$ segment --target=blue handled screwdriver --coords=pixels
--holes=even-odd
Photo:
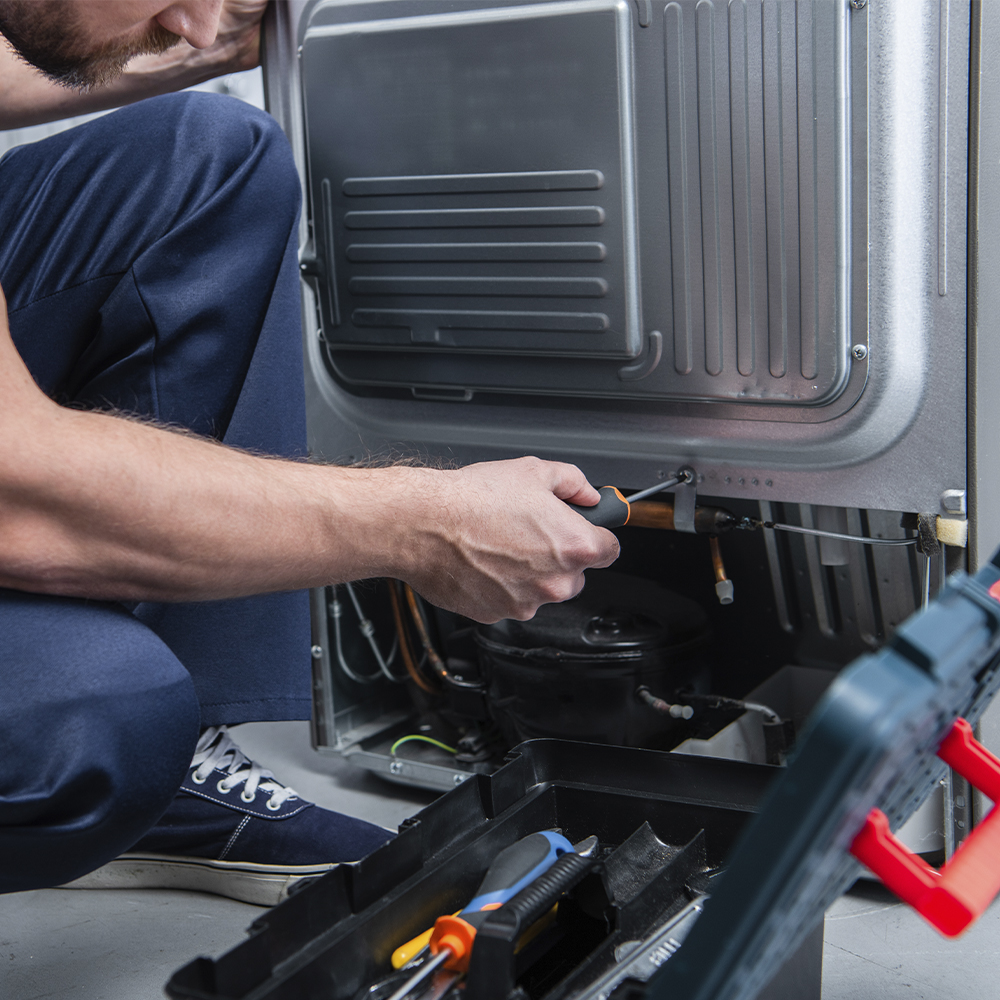
[[[561,855],[574,851],[574,846],[561,834],[549,830],[528,835],[499,853],[487,871],[474,898],[459,914],[438,917],[429,944],[432,957],[388,999],[401,1000],[442,965],[454,974],[449,980],[449,984],[467,971],[473,943],[478,929],[492,910],[497,909],[550,868]]]

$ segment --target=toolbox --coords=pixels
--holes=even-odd
[[[524,891],[491,914],[478,933],[466,979],[459,986],[467,1000],[587,1000],[647,996],[654,1000],[732,1000],[820,997],[823,913],[861,872],[857,856],[946,935],[960,933],[1000,891],[996,813],[989,814],[938,874],[886,833],[906,820],[951,766],[993,800],[1000,795],[1000,763],[972,739],[972,729],[1000,682],[1000,553],[973,578],[957,572],[928,609],[910,618],[881,652],[862,657],[840,674],[814,711],[786,768],[554,739],[520,744],[498,772],[468,779],[405,823],[396,839],[357,864],[341,865],[256,921],[246,941],[216,961],[201,957],[175,973],[166,990],[176,1000],[385,1000],[399,984],[389,964],[393,950],[468,902],[489,864],[501,850],[535,831],[558,829],[573,842],[596,835],[600,848],[589,861],[577,856],[526,903]],[[555,919],[518,951],[519,933],[558,902]]]

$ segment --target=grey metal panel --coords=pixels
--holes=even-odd
[[[759,406],[689,402],[639,406],[625,402],[555,399],[545,407],[499,400],[497,405],[462,404],[358,395],[331,377],[320,345],[316,311],[307,292],[307,385],[311,446],[329,459],[344,460],[391,446],[463,462],[528,453],[578,462],[593,480],[639,487],[655,480],[657,473],[690,461],[705,478],[699,489],[714,496],[893,510],[936,510],[942,490],[965,487],[965,306],[967,131],[968,5],[954,0],[948,6],[948,88],[941,88],[941,6],[934,0],[881,0],[851,14],[852,241],[854,264],[851,288],[852,342],[870,350],[864,361],[852,360],[848,389],[829,407]],[[669,219],[661,205],[641,199],[642,265],[649,273],[670,274]],[[665,176],[666,146],[641,116],[637,126],[638,174],[642,192]],[[658,121],[665,122],[661,31],[633,28],[636,47],[656,43],[662,61],[636,60],[636,91],[660,97]],[[356,16],[360,6],[353,0],[306,7],[329,18]],[[942,89],[950,105],[944,171],[939,130]],[[363,6],[364,16],[388,15],[399,5],[386,0]],[[946,295],[939,295],[940,240],[945,240]],[[939,227],[940,183],[946,185],[947,226]],[[654,306],[650,288],[643,288],[644,307]],[[295,140],[296,121],[283,120]],[[435,9],[436,0],[424,0],[425,9]],[[553,359],[535,358],[540,368]],[[645,387],[659,373],[638,382]]]
[[[469,352],[499,354],[594,356],[629,359],[640,352],[632,109],[631,18],[624,0],[568,0],[496,10],[436,13],[411,3],[408,16],[309,26],[301,49],[313,202],[323,207],[324,239],[317,240],[326,336],[334,367],[347,379],[356,381],[340,353],[352,347],[375,346],[405,355],[413,350]]]
[[[424,4],[382,5],[375,20],[362,4],[352,20],[343,4],[321,6],[310,22],[303,45],[310,169],[326,235],[318,244],[332,367],[347,384],[590,396],[714,400],[817,406],[837,400],[848,384],[849,161],[846,7],[825,2],[673,0],[636,27],[624,0],[573,0],[521,6],[498,0],[497,8],[436,14]],[[333,307],[349,298],[357,269],[396,263],[409,278],[434,261],[440,278],[455,274],[495,277],[558,267],[557,261],[576,260],[575,274],[609,273],[604,309],[568,302],[546,322],[538,301],[474,309],[394,307],[384,289],[373,310],[352,306],[341,317]],[[637,369],[575,360],[584,357],[636,356],[643,346],[642,328],[666,331],[665,363],[659,364],[659,334],[649,333],[648,361]],[[659,210],[666,218],[663,233],[656,220],[636,241],[635,184],[648,217]],[[606,211],[613,214],[620,175],[624,253],[618,254],[616,225],[604,230]],[[391,168],[408,172],[398,176],[353,176],[351,171]],[[552,179],[589,175],[599,182],[552,183]],[[658,66],[659,86],[648,91],[649,65]],[[669,245],[670,259],[660,265],[655,244]],[[378,209],[349,203],[382,195]],[[633,145],[642,137],[644,166],[635,161]],[[516,354],[558,356],[540,364]],[[380,353],[348,354],[347,349],[374,346]],[[639,244],[650,262],[637,270]],[[528,202],[531,191],[546,192],[537,205]],[[640,318],[638,282],[647,304]],[[634,72],[645,81],[632,95]]]

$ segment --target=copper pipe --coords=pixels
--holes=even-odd
[[[711,555],[716,581],[715,589],[720,603],[725,605],[733,602],[733,585],[727,576],[722,558],[718,537],[712,534],[709,539]]]
[[[424,620],[417,603],[416,596],[409,584],[404,584],[404,590],[412,617],[422,644],[434,670],[441,679],[448,679],[448,672],[439,655],[432,645]]]
[[[673,499],[666,501],[640,501],[630,504],[629,526],[675,530]],[[700,505],[695,507],[695,531],[700,534],[715,534],[730,530],[736,525],[736,518],[728,510],[718,507]]]
[[[438,692],[421,675],[415,661],[408,636],[403,622],[401,606],[397,589],[397,581],[390,579],[388,581],[394,621],[399,641],[399,647],[407,672],[416,685],[426,693],[433,694]]]
[[[657,528],[674,531],[674,513],[673,504],[654,501],[639,501],[631,504],[628,525],[649,528]]]

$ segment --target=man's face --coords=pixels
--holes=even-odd
[[[165,0],[0,0],[0,31],[20,57],[56,82],[78,90],[86,90],[109,83],[118,77],[134,56],[164,52],[184,38],[200,48],[214,40],[222,0],[192,0],[170,3]]]

